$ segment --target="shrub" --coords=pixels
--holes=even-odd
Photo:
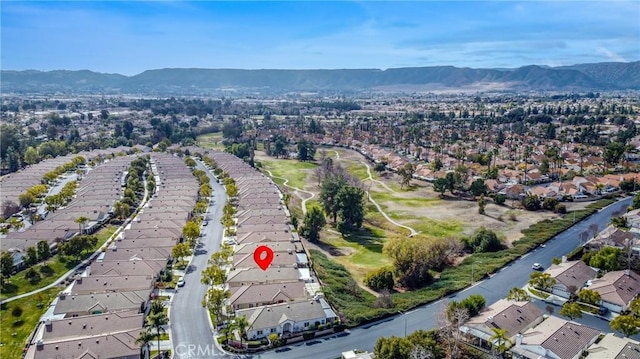
[[[388,267],[383,267],[371,272],[366,275],[363,281],[365,285],[376,291],[380,291],[384,289],[393,289],[394,281],[392,269]]]
[[[524,208],[530,211],[535,211],[540,209],[541,205],[539,197],[535,195],[529,195],[522,200],[522,204]]]
[[[566,206],[564,204],[560,204],[560,203],[556,205],[554,209],[554,212],[561,214],[566,214],[567,212]]]
[[[11,312],[12,316],[16,317],[17,318],[21,316],[23,312],[23,311],[22,307],[18,306],[15,307],[14,306]]]
[[[49,277],[49,276],[53,275],[54,271],[53,270],[49,265],[45,264],[44,264],[39,267],[40,274],[41,273],[45,276]]]
[[[557,198],[550,197],[552,198],[545,198],[542,204],[542,208],[548,210],[555,210],[556,206],[560,203],[559,202]]]
[[[498,194],[493,198],[494,202],[498,205],[502,205],[504,204],[506,200],[506,196],[503,194]]]
[[[32,267],[30,268],[29,268],[25,274],[25,278],[32,284],[34,284],[38,283],[41,279],[40,273],[35,269]]]
[[[464,244],[475,253],[484,252],[495,252],[501,250],[503,247],[503,245],[494,232],[483,227],[481,227],[472,237],[463,239]]]
[[[303,332],[303,339],[306,340],[313,339],[315,336],[315,332],[311,331],[309,332]]]
[[[475,294],[471,295],[460,302],[461,305],[468,310],[470,316],[472,317],[476,315],[484,308],[486,304],[486,299],[481,295]]]

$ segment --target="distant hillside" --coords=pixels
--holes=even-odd
[[[98,73],[86,70],[76,71],[63,70],[44,72],[32,70],[22,71],[1,71],[1,85],[4,92],[17,91],[42,92],[57,91],[131,93],[198,93],[226,89],[236,89],[269,92],[335,90],[365,90],[381,88],[413,88],[460,89],[477,87],[486,84],[498,84],[502,89],[523,90],[557,90],[568,91],[640,89],[640,62],[626,63],[607,63],[583,64],[553,68],[533,65],[512,69],[474,69],[449,66],[380,69],[304,70],[251,70],[229,69],[165,69],[149,70],[134,76]]]
[[[579,64],[571,66],[562,67],[558,67],[558,69],[573,69],[581,72],[590,77],[597,82],[613,84],[620,87],[639,89],[638,84],[640,84],[640,61],[627,63],[612,62],[588,64]]]

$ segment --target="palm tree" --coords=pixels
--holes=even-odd
[[[160,352],[160,340],[161,334],[167,333],[164,326],[168,324],[169,320],[164,312],[153,314],[148,316],[149,324],[150,322],[150,327],[154,328],[157,336],[158,352]]]
[[[243,346],[242,344],[243,336],[245,333],[245,331],[251,327],[248,322],[246,317],[244,316],[240,316],[235,318],[233,325],[239,332],[240,340],[240,345],[241,349]]]
[[[135,343],[141,345],[141,352],[142,352],[144,348],[148,348],[152,340],[154,339],[155,335],[154,333],[147,329],[148,330],[141,331],[138,338],[136,339]],[[141,353],[143,358],[144,358],[148,357],[142,353]]]
[[[164,312],[163,311],[164,306],[161,300],[157,299],[152,301],[151,300],[150,311],[150,315],[154,315],[160,313]]]
[[[74,222],[79,224],[79,234],[81,235],[83,234],[83,230],[84,224],[88,222],[89,220],[89,218],[85,216],[78,216],[74,221]]]
[[[512,345],[512,343],[507,334],[506,330],[498,328],[491,328],[493,335],[489,339],[493,346],[495,342],[495,344],[502,357],[505,351]]]

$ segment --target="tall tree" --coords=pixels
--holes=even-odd
[[[311,241],[318,241],[320,232],[325,225],[326,221],[321,209],[313,205],[305,215],[302,227],[300,231],[301,235]]]
[[[14,261],[13,257],[11,253],[7,251],[3,251],[0,255],[0,272],[3,276],[8,277],[10,276],[13,270]]]
[[[157,338],[158,352],[160,352],[160,342],[161,334],[166,333],[165,326],[170,322],[167,316],[162,310],[161,312],[150,315],[147,318],[151,327],[155,330]]]
[[[610,322],[610,329],[618,331],[622,333],[627,337],[632,337],[640,332],[640,318],[633,315],[619,315]]]
[[[237,329],[239,333],[240,339],[240,345],[242,348],[242,343],[243,339],[246,335],[246,330],[250,328],[251,327],[246,317],[244,316],[237,316],[234,321],[233,323],[233,327]]]
[[[580,307],[578,303],[572,302],[566,302],[562,307],[558,313],[562,315],[568,317],[572,320],[576,318],[581,318],[582,316],[582,312]]]
[[[189,256],[191,253],[190,249],[189,244],[185,242],[186,243],[179,243],[177,244],[172,248],[171,253],[172,257],[176,258],[181,263],[183,258]]]
[[[400,180],[401,188],[404,188],[405,186],[409,186],[414,174],[415,174],[416,168],[415,164],[411,163],[406,163],[405,165],[400,168],[397,172],[400,177]]]
[[[84,230],[84,226],[89,220],[89,218],[81,215],[76,218],[75,218],[74,222],[78,224],[79,225],[79,229],[78,233],[81,235],[83,234]]]
[[[338,194],[341,188],[346,185],[346,181],[342,177],[332,176],[326,176],[321,185],[320,200],[323,208],[327,215],[333,219],[333,223],[337,223],[337,218],[338,212],[340,208],[337,198],[338,198]]]
[[[341,188],[338,192],[336,199],[339,207],[338,214],[340,218],[340,222],[338,224],[338,228],[342,234],[343,233],[359,229],[362,225],[364,218],[364,191],[357,187],[346,185]]]
[[[139,333],[139,335],[135,342],[136,344],[140,344],[141,348],[141,351],[148,350],[151,343],[155,337],[155,334],[147,328]],[[141,355],[142,359],[147,357],[145,355]]]
[[[214,316],[216,325],[221,321],[222,317],[222,310],[224,306],[225,299],[229,298],[229,292],[225,290],[214,287],[210,287],[207,291],[204,299],[202,303],[204,307],[208,309]]]

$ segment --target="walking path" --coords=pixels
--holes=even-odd
[[[270,170],[266,170],[270,177],[280,179],[284,181],[283,185],[287,187],[303,193],[309,194],[311,196],[304,198],[297,193],[298,197],[302,199],[301,207],[304,215],[307,212],[306,203],[315,197],[315,193],[308,191],[292,186],[288,184],[288,179],[278,176],[274,176]],[[397,222],[392,219],[385,213],[381,207],[372,197],[368,190],[364,192],[368,195],[368,199],[377,209],[383,216],[386,220],[395,225],[399,227],[407,229],[410,232],[409,237],[413,236],[420,233],[414,229],[410,227]],[[388,190],[394,193],[398,193],[392,189],[382,182],[373,178],[371,171],[370,166],[364,162],[360,162],[366,167],[368,176],[365,180],[367,180],[381,184],[384,187]],[[339,153],[334,150],[336,154],[336,159],[339,159]]]
[[[298,197],[302,199],[301,206],[303,213],[303,215],[307,213],[306,203],[315,197],[315,193],[308,191],[292,186],[288,185],[288,179],[282,177],[274,176],[270,170],[266,170],[270,177],[284,180],[283,185],[299,192],[306,193],[310,195],[310,197],[304,198],[298,194]]]
[[[387,221],[399,227],[404,228],[410,231],[410,237],[411,237],[419,233],[414,229],[408,226],[399,223],[390,218],[382,209],[378,203],[373,199],[369,191],[365,191],[367,194],[369,201],[374,205]],[[382,183],[382,182],[373,179],[370,169],[369,165],[363,162],[360,162],[365,165],[367,169],[367,173],[369,177],[364,180],[370,180],[370,181]],[[393,192],[393,191],[384,184],[383,185],[387,188]]]

